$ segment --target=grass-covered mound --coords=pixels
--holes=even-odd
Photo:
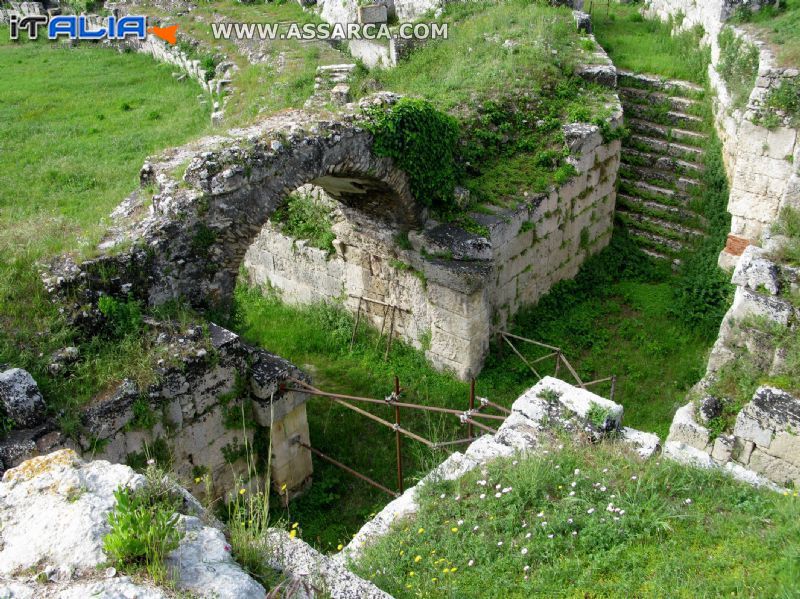
[[[500,461],[455,481],[426,485],[420,493],[420,514],[395,526],[391,533],[370,546],[357,564],[357,572],[396,597],[708,597],[731,596],[790,597],[800,592],[800,502],[795,491],[787,496],[751,488],[719,473],[688,468],[656,457],[644,464],[613,443],[582,447],[567,445],[563,450],[532,457]]]
[[[525,194],[543,192],[552,185],[565,182],[575,171],[565,162],[566,155],[562,126],[571,122],[603,123],[610,114],[608,104],[612,97],[610,90],[586,82],[574,74],[577,64],[592,62],[595,43],[578,33],[571,10],[549,6],[546,2],[480,0],[476,2],[447,4],[439,20],[448,24],[448,39],[430,42],[415,51],[395,68],[358,71],[353,87],[356,96],[382,89],[426,99],[438,109],[454,115],[461,123],[461,138],[458,150],[459,181],[472,192],[472,205],[461,208],[488,209],[491,205],[508,206],[519,202]]]
[[[53,351],[82,341],[67,327],[40,282],[37,264],[63,252],[82,253],[94,248],[101,233],[101,220],[138,185],[138,173],[146,156],[166,147],[181,144],[204,131],[209,123],[209,108],[198,103],[199,85],[174,80],[170,66],[159,65],[147,56],[113,51],[86,43],[74,48],[45,42],[10,43],[7,28],[0,28],[0,362],[28,369],[41,386],[52,414],[69,427],[77,417],[76,407],[124,377],[147,378],[153,370],[141,337],[136,332],[119,339],[84,339],[80,358],[71,377],[52,376],[46,369]]]
[[[797,67],[800,63],[800,9],[800,0],[781,0],[773,3],[769,3],[758,11],[753,12],[744,8],[734,15],[734,21],[740,23],[751,23],[770,43],[775,51],[780,64],[787,67]]]

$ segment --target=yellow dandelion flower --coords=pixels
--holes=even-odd
[[[423,534],[425,530],[424,528],[420,527],[417,532],[419,533],[417,534]]]
[[[246,493],[246,489],[245,488],[241,488],[239,491],[240,496],[241,495],[244,495]]]
[[[341,543],[337,545],[337,550],[340,551],[343,549],[343,543],[342,545]]]
[[[456,567],[452,567],[451,569],[450,567],[450,572],[453,573],[454,573],[459,569]]]
[[[451,532],[455,533],[458,532],[458,528],[456,527],[452,527],[451,530]]]
[[[294,522],[292,525],[292,529],[294,529],[298,528],[299,524],[298,522]]]
[[[400,550],[399,555],[402,556],[403,556],[405,552],[403,551],[405,550]]]
[[[408,575],[410,576],[408,577],[413,577],[415,576],[415,572],[414,571],[410,571]]]
[[[434,577],[431,580],[431,582],[435,582],[433,583],[437,582],[438,578]]]
[[[448,568],[444,568],[442,572],[445,574],[449,573],[449,569]]]
[[[290,538],[294,539],[297,535],[297,531],[296,529],[292,529],[289,533]]]
[[[197,477],[194,479],[195,483],[199,483],[201,480],[201,478]]]
[[[283,484],[282,485],[280,491],[281,489],[281,493],[282,492],[286,491],[287,487],[287,484],[285,483]]]
[[[416,557],[415,555],[414,562],[416,563],[420,562],[422,558],[421,555],[417,555]]]

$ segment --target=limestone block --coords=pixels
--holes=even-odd
[[[786,156],[793,155],[797,141],[797,137],[798,133],[796,129],[790,128],[779,127],[768,132],[766,142],[767,148],[767,155],[778,160],[785,160]]]
[[[492,435],[484,435],[472,443],[466,451],[465,456],[470,459],[480,463],[486,463],[499,458],[506,457],[511,457],[515,452],[514,448],[497,442]]]
[[[28,372],[19,368],[11,368],[0,373],[0,403],[8,417],[12,420],[15,426],[21,428],[28,428],[33,427],[41,423],[45,415],[45,404],[36,382]]]
[[[627,427],[623,427],[621,431],[621,441],[631,446],[642,459],[648,459],[661,449],[660,439],[657,435],[634,429]]]
[[[716,465],[710,455],[705,451],[681,442],[668,440],[665,445],[663,455],[667,458],[683,464],[701,468],[711,468]]]
[[[686,445],[704,451],[709,448],[710,436],[708,429],[699,424],[696,419],[696,407],[692,401],[677,410],[672,422],[667,439],[667,443],[674,443]]]
[[[769,448],[769,453],[777,458],[782,459],[800,468],[800,434],[793,432],[781,431],[776,433]]]
[[[727,463],[731,458],[734,448],[734,437],[730,435],[720,435],[714,442],[711,454],[712,457],[717,463],[722,464]]]
[[[523,453],[536,448],[538,444],[538,436],[541,431],[538,423],[528,418],[520,411],[514,411],[503,422],[495,436],[496,441],[512,448],[517,452]]]
[[[749,464],[750,469],[764,476],[778,484],[783,486],[790,484],[795,486],[800,485],[800,467],[789,462],[770,455],[764,451],[757,448],[753,452]]]
[[[302,403],[280,421],[276,421],[270,429],[272,453],[272,480],[274,487],[279,493],[286,490],[281,496],[290,498],[302,491],[309,482],[313,472],[311,454],[309,450],[301,446],[298,441],[310,446],[310,440],[305,403]]]
[[[779,277],[779,270],[776,264],[767,259],[765,251],[751,244],[744,251],[736,266],[731,282],[736,285],[746,287],[754,291],[758,291],[763,287],[773,295],[778,295],[781,285]]]
[[[607,421],[614,428],[620,428],[623,412],[623,407],[615,402],[599,396],[587,390],[572,385],[554,377],[546,376],[514,403],[512,409],[522,411],[521,406],[530,403],[532,394],[536,400],[541,392],[548,390],[558,394],[558,401],[566,408],[580,418],[587,418],[589,412],[595,405],[607,411]],[[517,407],[517,402],[525,402],[520,404],[520,408]]]

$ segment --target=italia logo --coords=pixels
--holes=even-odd
[[[147,27],[146,17],[139,15],[130,15],[119,17],[109,16],[106,20],[104,25],[99,26],[85,15],[58,15],[49,18],[45,15],[29,15],[21,17],[17,15],[11,15],[9,19],[10,37],[14,40],[19,39],[20,30],[25,30],[30,39],[37,39],[40,27],[47,25],[47,39],[55,40],[61,37],[79,40],[121,40],[126,38],[145,39],[148,33],[165,41],[170,44],[175,44],[178,26],[174,25],[167,27]]]

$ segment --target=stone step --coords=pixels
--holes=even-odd
[[[628,186],[636,190],[636,195],[640,195],[643,199],[647,199],[668,205],[685,205],[692,199],[684,192],[677,190],[669,189],[651,184],[643,181],[633,181],[625,180],[624,183]]]
[[[703,103],[689,98],[675,96],[671,96],[665,93],[638,88],[622,87],[617,90],[622,97],[623,101],[627,101],[643,104],[656,104],[669,103],[672,110],[689,114],[695,114],[702,113],[703,109]]]
[[[705,130],[705,123],[702,118],[694,115],[687,114],[683,112],[671,110],[664,111],[657,105],[649,105],[633,103],[623,103],[623,109],[626,116],[635,118],[668,127],[675,127],[691,131],[702,132]]]
[[[681,225],[670,220],[661,219],[657,217],[639,212],[629,211],[623,207],[618,211],[636,222],[644,226],[645,229],[668,238],[688,241],[703,235],[702,231]]]
[[[636,211],[644,213],[648,213],[655,217],[684,224],[688,221],[698,221],[702,218],[681,206],[677,206],[669,204],[664,204],[659,202],[620,192],[617,195],[617,203],[628,211]]]
[[[633,176],[634,180],[642,180],[646,182],[651,182],[655,185],[664,185],[671,189],[676,189],[680,191],[689,192],[697,189],[701,186],[700,182],[695,179],[683,176],[676,172],[672,171],[626,164],[623,168]],[[623,174],[621,178],[630,180],[632,178]]]
[[[634,142],[645,148],[650,152],[674,157],[683,159],[691,157],[701,160],[705,150],[696,147],[651,137],[646,135],[632,134],[629,139],[629,142]]]
[[[640,248],[642,252],[651,257],[659,260],[663,260],[672,262],[673,266],[676,267],[680,266],[681,262],[678,258],[673,258],[670,256],[645,247]]]
[[[672,80],[653,75],[636,73],[618,68],[617,73],[620,86],[638,88],[662,92],[673,96],[697,99],[704,97],[705,93],[705,89],[700,86],[689,82],[677,80]]]
[[[683,244],[679,241],[662,236],[636,227],[635,222],[628,225],[629,234],[632,238],[646,248],[663,255],[673,256],[680,253],[684,248]]]
[[[625,120],[630,129],[636,132],[652,137],[660,138],[667,141],[676,141],[695,146],[702,146],[708,139],[708,135],[703,133],[658,124],[635,118],[626,118]]]
[[[639,166],[647,165],[653,168],[665,171],[675,172],[681,174],[689,174],[693,176],[700,176],[705,170],[705,165],[655,153],[649,153],[623,146],[621,156],[623,163]]]

